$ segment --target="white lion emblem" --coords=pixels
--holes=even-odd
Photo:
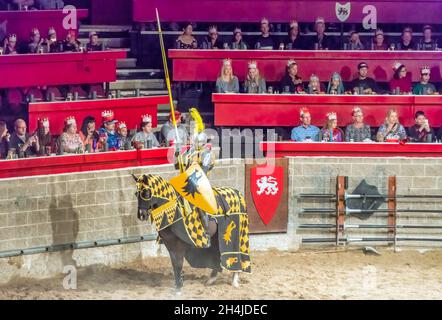
[[[256,180],[256,183],[259,188],[257,192],[258,195],[260,195],[264,193],[264,191],[266,195],[276,195],[278,192],[278,183],[274,177],[270,176],[265,176],[261,178]]]

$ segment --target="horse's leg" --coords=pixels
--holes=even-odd
[[[239,288],[240,284],[239,283],[239,274],[241,273],[237,272],[234,272],[233,274],[232,285],[233,287],[238,288]]]
[[[171,260],[172,265],[175,278],[175,282],[176,290],[177,294],[181,294],[181,290],[183,286],[183,265],[185,252],[187,249],[187,245],[177,237],[170,231],[165,238],[163,235],[165,247],[168,249]]]
[[[213,269],[210,275],[210,277],[208,281],[206,282],[206,286],[210,286],[212,285],[217,281],[218,277],[218,271],[219,273],[218,269]]]

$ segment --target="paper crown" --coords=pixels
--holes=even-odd
[[[319,82],[319,78],[316,74],[312,74],[310,77],[310,80],[318,80]]]
[[[377,29],[375,32],[375,36],[380,35],[384,35],[384,33],[382,29]]]
[[[263,17],[260,22],[262,24],[269,24],[269,20],[267,18]]]
[[[359,107],[357,106],[353,108],[352,111],[352,115],[354,115],[359,112],[362,112],[362,109]]]
[[[242,30],[239,28],[235,28],[233,32],[234,36],[236,33],[242,33]]]
[[[75,117],[71,116],[70,116],[66,118],[64,122],[65,122],[65,125],[71,125],[76,124],[76,121]]]
[[[152,117],[148,114],[143,115],[141,116],[142,120],[142,122],[152,122]]]
[[[48,32],[48,36],[50,36],[56,34],[56,31],[54,27],[50,27],[52,28],[49,28]]]
[[[223,65],[226,66],[231,66],[232,64],[232,60],[228,58],[227,58],[223,60]]]
[[[432,30],[432,26],[428,25],[426,25],[423,27],[423,31],[428,30],[426,29]]]
[[[294,64],[298,64],[297,63],[295,60],[291,59],[287,61],[287,67],[289,67]]]
[[[298,28],[299,26],[297,21],[295,20],[291,20],[289,23],[289,25],[290,29],[294,28]]]
[[[251,68],[257,68],[257,62],[253,60],[252,60],[248,62],[248,66],[249,70]]]
[[[34,27],[31,31],[31,36],[34,36],[38,34],[39,36],[40,32],[39,29],[35,27],[35,29]]]
[[[46,128],[49,128],[49,119],[47,118],[42,118],[44,119],[39,119],[38,122],[39,122],[39,126]]]
[[[394,71],[398,71],[403,65],[401,62],[395,61],[393,65],[393,69]]]
[[[97,32],[93,31],[89,33],[89,38],[93,36],[98,36]]]
[[[421,69],[421,74],[430,74],[431,72],[431,70],[429,66],[423,66]]]
[[[217,26],[215,25],[213,25],[209,27],[209,33],[213,32],[217,32]]]
[[[181,112],[180,112],[177,110],[175,110],[175,119],[179,118],[180,116],[181,118]],[[172,119],[172,111],[169,115],[169,119]]]
[[[304,107],[300,109],[299,114],[300,112],[300,117],[302,117],[306,114],[309,114],[310,112],[308,108],[306,107]]]
[[[315,21],[315,24],[321,23],[325,24],[325,19],[322,17],[317,17]]]
[[[125,122],[123,121],[121,122],[119,122],[118,125],[118,129],[128,128],[127,127],[127,126]]]
[[[335,112],[330,112],[329,114],[328,112],[326,116],[328,120],[337,120],[337,116]]]
[[[8,41],[16,42],[17,40],[17,35],[15,34],[11,34],[9,35],[8,36]]]
[[[102,115],[102,121],[105,122],[110,122],[114,120],[114,112],[110,110],[105,110],[107,111],[103,111],[101,115]]]
[[[408,32],[412,33],[413,32],[411,27],[406,27],[403,29],[403,33]]]

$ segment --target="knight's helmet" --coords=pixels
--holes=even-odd
[[[195,149],[195,150],[199,151],[207,142],[207,136],[204,132],[205,126],[203,122],[202,118],[198,110],[194,107],[193,107],[189,109],[190,119],[190,125],[189,123],[190,129],[191,143]]]

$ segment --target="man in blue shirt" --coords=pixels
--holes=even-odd
[[[291,139],[298,142],[304,142],[319,141],[319,128],[315,126],[311,125],[311,116],[309,110],[306,108],[302,108],[300,111],[300,117],[301,125],[293,129],[291,135]]]

